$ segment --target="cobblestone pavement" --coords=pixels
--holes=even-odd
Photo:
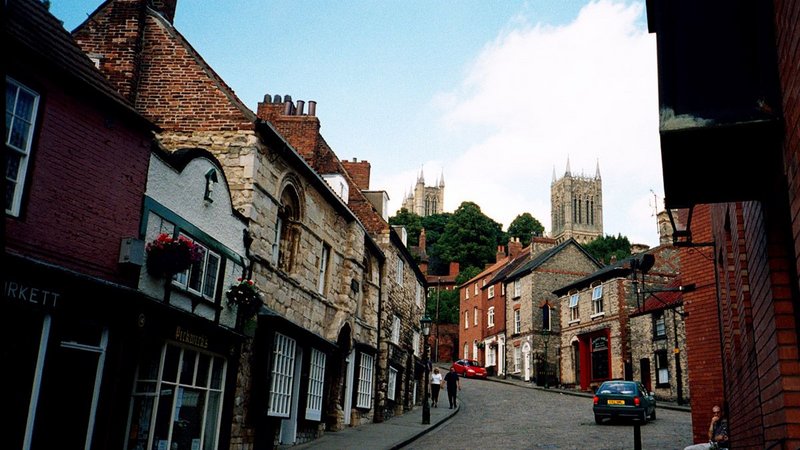
[[[409,450],[426,449],[567,449],[628,450],[634,448],[634,422],[617,422],[598,425],[594,422],[591,397],[570,395],[522,386],[484,380],[462,379],[461,406],[459,413],[436,429],[422,436],[404,448]],[[688,410],[678,410],[658,408],[656,420],[640,427],[642,449],[682,449],[691,443],[691,416]]]

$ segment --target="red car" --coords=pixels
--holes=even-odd
[[[487,371],[477,360],[462,359],[455,361],[452,365],[452,367],[456,373],[467,378],[487,378]]]

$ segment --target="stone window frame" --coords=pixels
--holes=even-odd
[[[16,172],[13,179],[8,178],[12,173],[10,167],[15,166],[7,164],[6,172],[7,178],[6,187],[12,187],[12,191],[6,193],[6,200],[5,210],[7,215],[13,217],[20,217],[22,201],[27,184],[26,179],[33,149],[34,133],[37,126],[37,119],[40,100],[39,93],[29,88],[20,82],[6,75],[6,89],[7,93],[14,88],[14,97],[12,102],[6,101],[7,118],[9,127],[6,131],[6,162],[17,160]],[[30,99],[28,108],[18,109],[21,94]]]
[[[304,195],[300,188],[301,184],[294,176],[288,175],[284,181],[279,199],[279,203],[275,229],[275,241],[273,245],[273,264],[286,273],[290,273],[294,270],[295,262],[300,240],[302,218],[304,217],[303,206]]]

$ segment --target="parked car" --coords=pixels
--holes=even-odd
[[[637,419],[645,425],[648,419],[656,420],[656,400],[652,392],[648,392],[640,382],[632,381],[613,380],[602,383],[596,391],[593,400],[593,410],[596,424],[601,424],[604,418],[632,418]]]
[[[456,373],[467,378],[487,378],[487,371],[478,361],[467,359],[456,360],[452,365],[452,367]]]

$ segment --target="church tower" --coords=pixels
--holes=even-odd
[[[571,238],[582,244],[587,244],[596,238],[603,236],[602,201],[602,183],[598,161],[595,176],[575,175],[571,173],[569,160],[568,158],[564,176],[557,180],[554,169],[551,187],[551,220],[552,236],[559,243]]]
[[[435,214],[439,214],[443,213],[444,193],[445,186],[443,174],[439,178],[434,186],[425,186],[424,176],[421,169],[415,185],[410,192],[404,198],[401,208],[404,208],[411,212],[423,217]]]

